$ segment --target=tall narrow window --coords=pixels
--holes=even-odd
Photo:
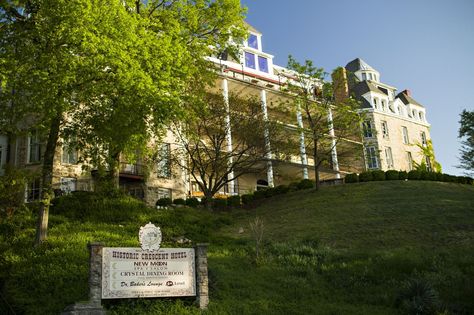
[[[26,202],[31,202],[36,201],[40,199],[40,180],[41,179],[37,178],[28,183],[25,196]]]
[[[268,67],[268,62],[267,58],[260,56],[258,56],[258,61],[259,69],[260,71],[268,73],[269,72]]]
[[[245,66],[249,68],[256,69],[255,58],[255,54],[249,53],[250,52],[245,52]]]
[[[421,133],[420,131],[420,136],[422,145],[425,146],[427,145],[426,133],[423,130]]]
[[[40,137],[38,131],[34,131],[29,135],[28,140],[28,163],[37,163],[41,161],[41,146]]]
[[[371,138],[373,137],[373,133],[372,122],[370,120],[366,120],[363,124],[363,130],[365,139],[366,138]]]
[[[367,74],[366,73],[362,73],[362,80],[365,81],[367,80]]]
[[[171,159],[170,144],[168,143],[163,143],[159,149],[158,153],[157,172],[157,176],[159,177],[166,178],[170,178],[171,176]]]
[[[374,107],[376,109],[378,109],[378,102],[376,98],[373,99]]]
[[[407,152],[407,157],[408,169],[409,171],[413,170],[413,161],[411,152]]]
[[[375,148],[376,147],[370,146],[372,147],[367,147],[366,149],[367,165],[369,169],[375,169],[379,167],[378,164],[377,152]]]
[[[389,168],[393,168],[394,166],[393,158],[392,153],[392,151],[390,147],[386,147],[385,150],[385,155],[388,169]]]
[[[256,35],[252,34],[250,34],[247,43],[248,43],[248,47],[253,48],[258,50],[258,37]]]
[[[427,155],[425,158],[427,170],[428,172],[432,172],[432,167],[431,160]]]
[[[62,164],[76,164],[78,160],[78,152],[74,145],[73,145],[69,142],[64,142],[62,149]]]
[[[402,129],[403,143],[405,144],[409,144],[409,140],[408,131],[407,127],[403,126],[402,125]]]
[[[383,138],[387,139],[389,138],[389,134],[388,125],[386,121],[382,121],[381,124]]]

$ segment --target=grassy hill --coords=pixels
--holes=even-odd
[[[34,216],[26,210],[0,223],[0,314],[57,314],[67,305],[87,298],[87,241],[102,241],[108,246],[137,246],[138,227],[150,221],[162,227],[165,247],[178,246],[172,241],[181,235],[196,242],[209,242],[209,265],[211,302],[207,314],[402,314],[422,305],[427,312],[433,304],[442,314],[474,314],[474,186],[422,181],[385,181],[325,187],[320,191],[299,191],[267,199],[255,208],[212,213],[202,209],[183,208],[157,211],[128,198],[104,199],[90,194],[78,194],[57,199],[51,213],[48,243],[33,250]],[[112,314],[150,314],[161,311],[166,314],[200,314],[192,305],[194,299],[135,299],[118,301],[107,301],[106,305]],[[259,259],[255,254],[255,242],[248,224],[260,217],[264,227]]]

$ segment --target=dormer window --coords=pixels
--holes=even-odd
[[[362,80],[365,81],[367,80],[367,74],[366,73],[362,73]]]
[[[256,69],[255,56],[256,55],[248,52],[245,52],[245,66],[252,69]]]
[[[423,112],[419,112],[419,119],[422,121],[424,121],[424,116]]]
[[[248,39],[247,41],[248,47],[253,48],[258,50],[259,49],[258,44],[258,37],[256,35],[252,34],[250,34]]]
[[[268,73],[269,72],[268,67],[268,62],[267,58],[260,56],[258,56],[258,63],[259,69],[260,71]]]

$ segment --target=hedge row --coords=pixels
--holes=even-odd
[[[345,183],[365,182],[372,181],[395,180],[426,180],[430,181],[451,182],[463,184],[473,185],[473,178],[468,177],[464,176],[456,176],[447,174],[432,172],[423,171],[417,170],[413,170],[409,172],[403,171],[389,170],[385,172],[380,170],[371,171],[363,172],[359,174],[354,173],[346,175],[345,179]]]

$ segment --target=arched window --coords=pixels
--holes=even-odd
[[[374,108],[377,109],[378,109],[378,99],[376,98],[373,99]]]
[[[268,188],[268,182],[266,180],[260,179],[258,180],[257,181],[257,191],[260,190]]]
[[[420,111],[419,114],[419,119],[422,121],[424,121],[424,113]]]

